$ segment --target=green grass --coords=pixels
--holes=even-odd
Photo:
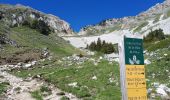
[[[170,17],[170,10],[168,10],[167,13],[167,18]]]
[[[84,100],[121,100],[120,84],[119,75],[119,68],[118,63],[114,62],[113,64],[109,64],[108,61],[107,61],[102,60],[96,67],[91,61],[87,61],[81,65],[80,64],[81,68],[77,68],[79,67],[78,65],[74,65],[65,67],[55,62],[45,61],[44,64],[48,66],[41,68],[35,65],[35,68],[31,70],[20,70],[20,72],[16,71],[15,69],[12,73],[20,77],[24,77],[24,78],[29,76],[29,74],[33,75],[41,74],[45,81],[49,82],[53,84],[62,90],[71,93]],[[170,52],[168,48],[160,49],[160,51],[157,51],[157,57],[151,57],[147,56],[146,57],[150,60],[152,64],[148,65],[146,65],[146,78],[150,80],[151,81],[147,81],[147,88],[151,88],[153,82],[158,82],[162,84],[166,84],[170,87],[169,81],[169,77],[168,79],[169,74],[166,70],[170,70],[169,65],[170,67]],[[77,87],[72,87],[67,84],[74,83],[72,82],[77,82]],[[109,83],[109,78],[113,78],[116,80],[112,83]],[[94,75],[97,77],[97,80],[91,80]],[[156,58],[159,57],[163,57],[160,61]],[[156,74],[154,79],[152,76],[154,72]],[[166,57],[164,56],[165,53],[169,55]],[[119,85],[115,85],[118,81]],[[49,65],[53,64],[51,67]],[[43,65],[38,65],[40,66],[44,65],[42,64]]]
[[[110,27],[102,29],[100,33],[103,34],[108,31],[108,32],[112,32],[116,30],[120,30],[121,29],[121,25],[119,24],[115,25],[114,27]],[[98,34],[98,33],[97,32],[97,34]]]
[[[3,82],[4,83],[0,83],[0,95],[2,95],[7,89],[7,85],[8,87],[9,83]]]
[[[51,89],[47,86],[41,86],[40,90],[43,94],[44,92],[48,93],[49,96],[52,92]]]
[[[57,36],[57,33],[53,33],[48,36],[44,35],[37,31],[33,29],[31,29],[27,27],[19,27],[11,28],[7,29],[3,27],[5,26],[3,25],[1,26],[0,27],[0,34],[6,34],[5,31],[7,31],[11,34],[8,34],[8,37],[12,40],[16,42],[19,47],[12,46],[8,44],[3,45],[4,51],[3,49],[0,53],[0,58],[6,59],[15,57],[16,55],[14,54],[17,54],[22,53],[23,57],[25,55],[24,52],[29,52],[29,50],[31,55],[31,51],[37,50],[40,52],[36,52],[36,54],[40,54],[42,50],[42,49],[47,48],[50,53],[51,54],[57,59],[64,56],[69,56],[73,54],[83,54],[83,52],[77,49],[72,46],[67,42],[61,38]],[[5,61],[3,59],[0,63],[5,63]],[[35,57],[36,59],[36,56],[32,56]],[[18,59],[21,60],[23,59]],[[1,25],[1,22],[0,24]]]
[[[98,66],[94,66],[89,60],[82,65],[81,64],[82,68],[78,68],[78,66],[72,65],[74,66],[64,67],[63,67],[59,65],[55,65],[52,67],[38,68],[36,67],[35,69],[31,70],[20,70],[21,72],[16,71],[12,72],[17,76],[23,77],[27,77],[30,72],[32,74],[30,75],[41,74],[42,74],[43,78],[48,82],[50,82],[54,84],[62,90],[68,92],[75,94],[77,97],[85,99],[98,100],[106,100],[111,99],[116,100],[120,100],[120,85],[117,86],[117,81],[119,84],[119,68],[116,62],[112,64],[108,64],[108,62],[106,61],[102,61]],[[70,83],[74,83],[72,82],[77,82],[77,87],[73,87],[67,85]],[[114,78],[115,80],[115,82],[111,83],[109,82],[109,78]],[[91,79],[94,75],[98,78],[97,80],[93,80]]]
[[[60,100],[69,100],[69,98],[65,96],[62,96]]]
[[[170,72],[170,66],[169,68],[170,64],[170,55],[169,57],[170,53],[170,50],[167,48],[163,49],[162,49],[158,51],[156,51],[156,57],[153,56],[149,57],[149,60],[153,63],[148,65],[147,66],[147,70],[146,68],[147,73],[147,77],[153,81],[155,82],[159,82],[165,84],[169,83],[169,79],[168,75],[169,77],[169,72],[166,71],[169,70]],[[154,73],[155,74],[155,78],[152,78],[152,74]],[[168,56],[163,55],[165,54],[168,54]],[[161,57],[162,57],[162,59],[158,59]]]
[[[138,26],[134,31],[134,32],[138,32],[139,31],[144,27],[149,24],[147,23],[149,22],[144,22]]]
[[[51,90],[46,86],[42,85],[44,86],[39,87],[41,88],[32,92],[30,92],[32,97],[36,99],[37,100],[43,100],[43,97],[51,94]],[[47,95],[44,95],[44,93],[47,93]]]
[[[154,21],[153,22],[153,23],[157,23],[159,21],[161,14],[157,14],[159,15],[156,15],[156,17]]]
[[[121,28],[121,24],[118,24],[114,25],[114,26],[101,29],[100,30],[93,27],[88,28],[86,29],[87,35],[88,36],[92,35],[92,36],[96,35],[100,35],[105,33],[108,32],[106,33],[112,32],[116,30],[120,30]]]
[[[144,46],[146,49],[146,50],[150,51],[154,51],[160,49],[166,48],[170,46],[170,38],[166,38],[165,40],[162,40],[156,43],[151,42],[149,43],[145,43]]]
[[[43,98],[40,92],[41,91],[36,90],[38,91],[35,91],[31,92],[31,96],[37,100],[43,100]]]
[[[12,29],[12,34],[10,36],[11,39],[16,41],[19,45],[31,48],[36,48],[40,49],[44,48],[48,48],[50,51],[59,56],[70,55],[77,50],[74,49],[76,48],[74,48],[68,43],[64,40],[59,37],[55,36],[52,34],[48,36],[44,35],[37,31],[29,28],[27,27],[16,27]]]

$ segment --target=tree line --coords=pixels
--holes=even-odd
[[[95,41],[93,42],[89,45],[88,44],[86,48],[92,51],[103,52],[101,53],[109,54],[115,52],[115,49],[113,44],[111,43],[106,43],[104,39],[102,42],[100,38],[99,37],[96,43]]]

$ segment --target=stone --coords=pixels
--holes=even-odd
[[[22,66],[23,69],[27,69],[31,67],[33,65],[31,64],[24,64],[26,65]]]
[[[36,64],[38,62],[36,61],[32,61],[31,64],[32,66]]]
[[[144,63],[147,65],[151,64],[151,63],[147,58],[146,60],[145,58]]]
[[[74,87],[78,87],[77,84],[77,82],[73,82],[73,83],[68,84],[68,86]]]
[[[97,80],[97,78],[98,77],[94,76],[93,75],[92,80]]]

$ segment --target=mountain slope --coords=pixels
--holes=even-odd
[[[170,18],[170,0],[165,0],[164,2],[156,5],[147,10],[148,11],[143,12],[136,16],[132,16],[116,19],[115,18],[106,20],[101,22],[98,24],[93,26],[91,25],[88,26],[83,28],[79,33],[81,35],[96,35],[109,33],[118,30],[116,31],[123,30],[127,30],[132,33],[136,33],[147,34],[151,29],[156,30],[154,29],[162,28],[166,34],[170,34],[170,31],[168,27],[166,26],[169,26],[170,21],[169,16]]]
[[[73,32],[69,25],[66,21],[62,20],[59,18],[55,16],[50,14],[46,14],[36,10],[29,7],[24,6],[20,5],[12,5],[0,4],[0,19],[5,23],[11,27],[15,27],[23,25],[28,25],[32,27],[32,28],[36,28],[40,29],[43,27],[36,23],[44,24],[42,25],[45,26],[51,31],[58,34],[59,35],[69,35],[73,34]]]
[[[84,48],[92,42],[95,41],[97,41],[98,38],[101,38],[101,40],[106,40],[104,41],[114,43],[119,43],[121,39],[121,36],[125,34],[130,34],[134,33],[136,34],[145,36],[150,32],[160,28],[163,29],[164,33],[168,35],[169,33],[170,35],[170,27],[169,29],[170,23],[170,0],[165,0],[164,2],[156,5],[147,10],[148,11],[143,12],[136,16],[132,16],[116,19],[109,19],[99,23],[99,24],[93,26],[91,25],[88,26],[83,28],[76,37],[63,37],[67,40],[74,46],[78,48],[82,47]]]
[[[0,8],[0,64],[12,63],[25,62],[42,59],[44,56],[44,54],[49,56],[51,55],[59,57],[64,56],[71,55],[76,52],[78,51],[66,41],[59,36],[64,35],[73,35],[73,32],[70,27],[68,23],[52,15],[48,15],[41,12],[35,10],[31,8],[19,5],[14,6],[12,5],[2,5],[1,3]]]

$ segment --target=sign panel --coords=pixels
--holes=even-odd
[[[146,89],[128,89],[127,94],[128,92],[128,100],[147,100],[147,96],[146,93],[147,93]]]
[[[142,89],[140,88],[146,88],[145,73],[144,65],[126,65],[126,78],[127,88],[136,88],[134,89],[138,88]]]
[[[121,73],[121,78],[122,96],[122,100],[147,100],[147,92],[146,87],[145,70],[144,62],[143,49],[143,39],[127,37],[124,36],[122,47],[122,48],[123,49],[119,50],[121,54],[120,55],[121,60],[120,58],[121,69],[120,67]]]
[[[144,65],[144,61],[143,50],[143,40],[142,39],[130,38],[126,38],[125,36],[124,41],[125,55],[125,64],[130,65],[128,64],[133,65]]]

